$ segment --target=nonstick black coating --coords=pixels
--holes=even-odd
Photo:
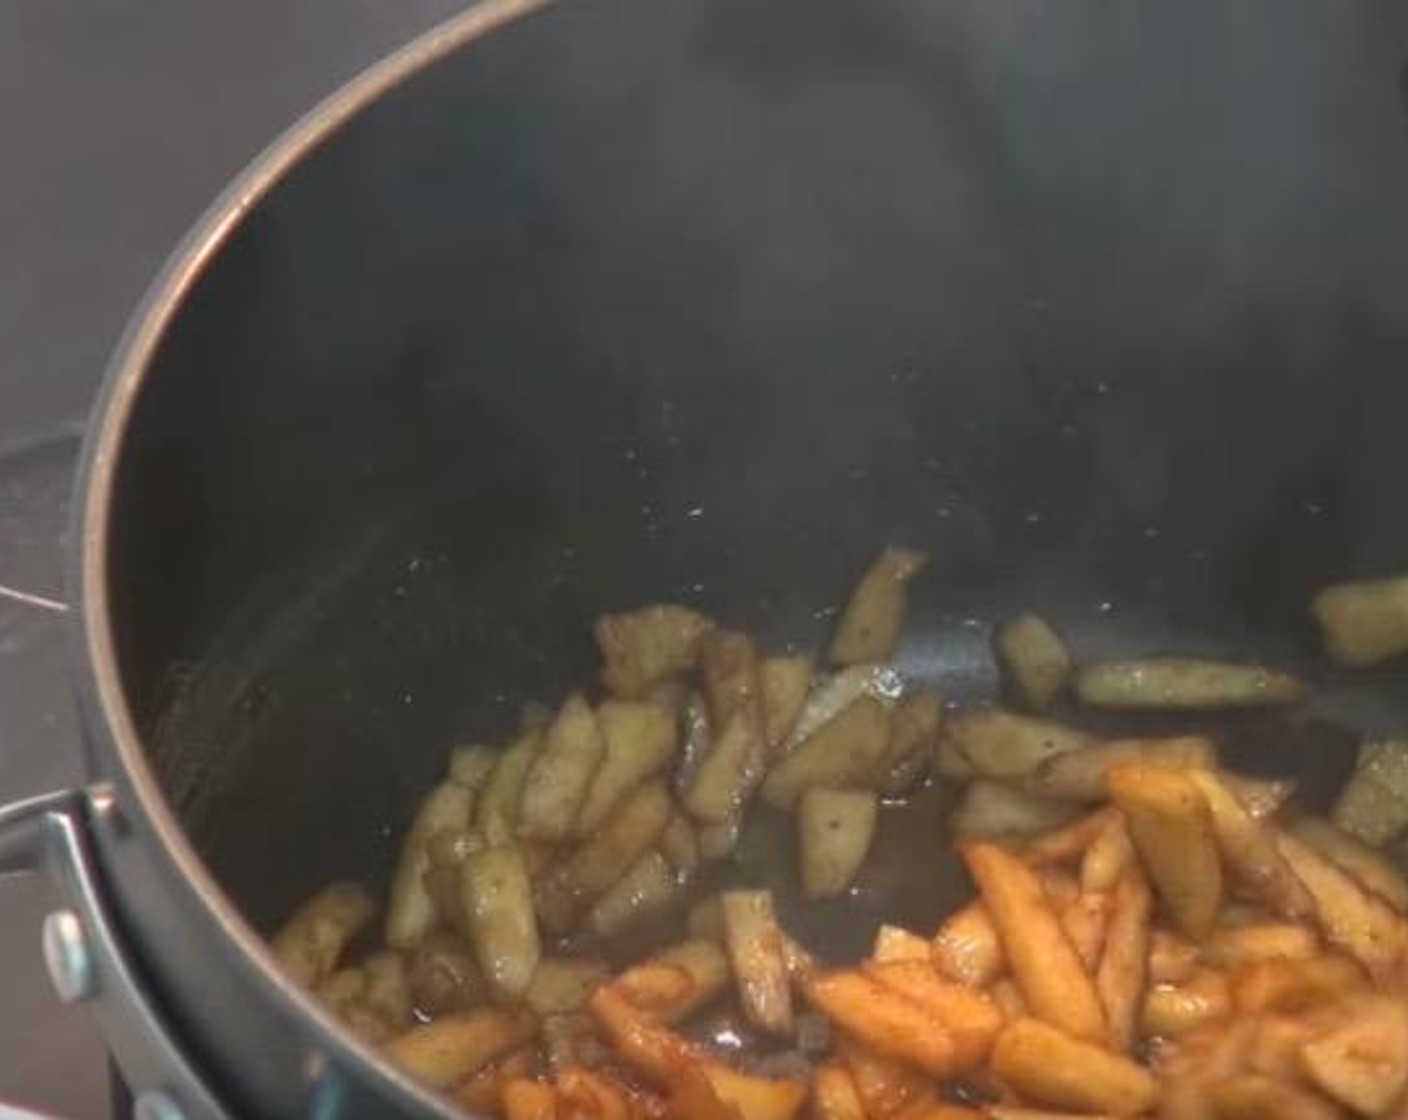
[[[150,738],[152,761],[205,857],[236,901],[263,927],[330,875],[380,875],[397,834],[454,742],[501,739],[526,699],[552,703],[595,672],[588,626],[598,611],[666,599],[692,602],[776,648],[816,648],[858,570],[887,541],[927,548],[934,559],[913,594],[901,666],[962,702],[992,693],[988,624],[1027,608],[1050,616],[1082,656],[1167,651],[1260,658],[1304,670],[1325,688],[1303,711],[1218,725],[1248,768],[1295,775],[1322,802],[1348,766],[1354,728],[1401,729],[1403,673],[1332,674],[1319,658],[1304,604],[1323,581],[1407,568],[1408,147],[1389,7],[1304,2],[1083,4],[990,0],[610,0],[565,4],[445,64],[373,108],[256,209],[191,297],[142,393],[115,503],[114,605],[124,679]],[[887,828],[858,899],[798,921],[825,949],[847,952],[883,913],[921,924],[953,900],[958,884],[933,812]],[[763,826],[744,846],[740,880],[789,879],[793,852]]]

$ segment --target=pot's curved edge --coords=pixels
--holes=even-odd
[[[480,0],[361,72],[298,120],[257,156],[212,204],[177,246],[143,297],[114,350],[90,416],[76,479],[65,577],[72,611],[69,632],[87,749],[97,751],[107,764],[96,777],[119,777],[131,800],[120,807],[129,825],[153,841],[151,849],[191,901],[228,934],[245,977],[287,1013],[304,1015],[321,1024],[329,1055],[340,1064],[363,1071],[433,1114],[456,1116],[442,1100],[394,1070],[348,1032],[309,995],[281,975],[263,941],[231,903],[191,846],[147,765],[140,738],[118,676],[106,584],[110,505],[117,464],[133,409],[153,357],[193,286],[248,214],[304,159],[381,97],[477,39],[549,6],[554,0]]]

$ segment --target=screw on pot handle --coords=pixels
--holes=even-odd
[[[229,1113],[221,1107],[168,1031],[116,929],[90,839],[93,821],[116,813],[112,790],[101,786],[83,790],[63,791],[0,807],[0,874],[28,869],[45,872],[58,890],[63,905],[46,918],[43,929],[43,956],[59,999],[67,1004],[86,1003],[92,1010],[116,1064],[135,1094],[134,1115],[138,1120],[228,1120]],[[37,1114],[0,1104],[0,1120],[42,1120]]]

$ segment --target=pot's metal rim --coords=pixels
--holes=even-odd
[[[199,858],[166,802],[150,768],[118,675],[107,585],[110,509],[117,466],[134,407],[154,355],[194,285],[247,215],[307,156],[379,98],[472,42],[548,6],[553,0],[480,0],[360,73],[291,126],[237,177],[182,240],[149,289],[113,353],[91,416],[79,469],[67,577],[71,602],[78,605],[70,636],[76,647],[87,729],[114,758],[133,797],[120,808],[135,828],[153,839],[156,851],[210,919],[228,934],[237,968],[272,1000],[320,1025],[323,1046],[339,1065],[385,1081],[422,1112],[447,1117],[462,1116],[441,1099],[398,1072],[348,1032],[309,995],[281,974],[261,937],[248,925]]]

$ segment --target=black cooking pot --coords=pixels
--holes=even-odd
[[[588,622],[599,609],[685,599],[775,642],[814,643],[858,567],[887,540],[928,548],[934,560],[912,601],[902,668],[961,697],[992,688],[984,622],[1034,607],[1055,618],[1083,654],[1162,649],[1258,657],[1311,671],[1325,687],[1305,712],[1240,728],[1251,768],[1297,774],[1312,801],[1345,772],[1350,728],[1402,727],[1403,674],[1323,675],[1303,606],[1319,583],[1408,564],[1408,439],[1408,131],[1395,72],[1408,37],[1401,9],[1303,0],[1098,4],[995,0],[594,0],[537,11],[532,0],[489,0],[365,74],[278,142],[217,205],[164,274],[117,355],[88,445],[73,571],[92,787],[11,808],[0,819],[0,868],[46,858],[72,905],[45,926],[51,969],[69,998],[93,1001],[149,1116],[431,1116],[446,1108],[379,1063],[274,971],[257,935],[331,875],[374,876],[452,742],[502,735],[527,697],[551,701],[593,671]],[[888,857],[871,912],[944,906],[947,858],[936,831],[908,858]],[[763,875],[759,844],[746,845],[738,876]]]

